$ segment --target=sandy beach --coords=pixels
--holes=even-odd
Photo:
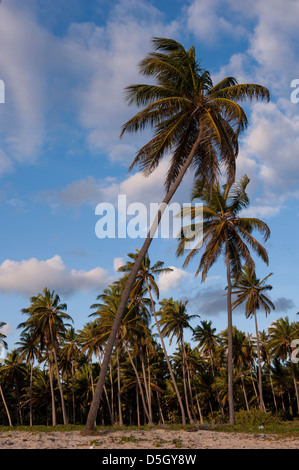
[[[299,449],[299,438],[284,437],[280,435],[227,433],[204,430],[192,431],[182,431],[166,430],[158,429],[125,431],[115,430],[100,431],[94,435],[83,435],[80,431],[60,432],[43,432],[11,431],[0,432],[0,449],[160,449],[281,449]]]

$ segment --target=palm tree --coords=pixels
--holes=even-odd
[[[188,401],[188,392],[191,396],[191,387],[186,374],[186,354],[184,336],[184,329],[189,328],[193,333],[193,329],[190,325],[190,320],[200,316],[198,315],[189,315],[187,312],[187,305],[188,301],[183,301],[173,300],[173,297],[168,299],[163,299],[160,303],[161,307],[158,313],[160,318],[159,321],[162,328],[161,332],[163,336],[169,337],[171,343],[174,336],[176,336],[178,345],[182,353],[182,362],[183,382],[185,397],[186,408],[190,422],[193,423],[194,419],[191,414]],[[193,404],[192,397],[190,396],[192,406]]]
[[[22,409],[21,402],[20,390],[20,386],[23,382],[26,375],[26,369],[25,365],[22,361],[22,358],[15,348],[10,353],[8,353],[1,368],[1,375],[13,388],[15,392],[16,397],[18,414],[19,418],[20,425],[23,425]]]
[[[270,313],[271,309],[275,309],[275,307],[271,300],[263,293],[270,290],[273,288],[265,281],[273,274],[271,273],[261,280],[256,277],[256,273],[247,266],[244,266],[240,277],[234,282],[232,294],[238,295],[236,299],[232,304],[233,309],[246,302],[245,313],[246,319],[254,315],[257,344],[258,367],[259,379],[258,383],[259,385],[259,395],[260,409],[265,411],[265,407],[263,399],[262,382],[261,355],[260,351],[259,330],[258,332],[257,316],[256,312],[261,308],[263,308],[266,314]]]
[[[81,355],[80,349],[78,345],[78,340],[77,335],[74,328],[70,327],[67,331],[65,336],[63,345],[61,351],[61,360],[65,360],[65,364],[70,364],[71,374],[72,399],[73,417],[73,424],[75,424],[75,415],[76,417],[75,408],[75,400],[74,385],[75,367],[75,363]]]
[[[224,416],[223,409],[219,395],[216,380],[214,357],[215,350],[219,347],[218,342],[219,340],[218,335],[215,334],[217,328],[212,328],[212,321],[202,320],[200,325],[196,326],[194,330],[193,339],[195,341],[198,343],[198,348],[202,349],[203,357],[209,356],[210,360],[211,368],[215,386],[217,398],[219,405],[220,411],[223,418]]]
[[[153,291],[156,298],[159,299],[159,289],[155,279],[155,275],[165,273],[172,271],[172,268],[164,268],[164,262],[158,261],[152,266],[148,253],[146,253],[135,279],[131,293],[131,297],[136,298],[137,293],[142,291],[145,285],[150,297],[151,306],[155,321],[156,326],[162,347],[174,389],[179,403],[182,419],[182,424],[186,425],[185,411],[180,394],[167,352],[167,351],[161,330],[160,323],[158,319],[153,295]],[[128,261],[125,265],[119,268],[118,271],[126,273],[121,282],[126,282],[129,275],[133,268],[139,253],[139,249],[136,253],[131,253],[127,256],[133,261]]]
[[[126,90],[126,97],[130,105],[145,106],[143,110],[138,113],[123,126],[122,133],[143,130],[148,124],[155,129],[153,139],[139,150],[130,168],[134,168],[137,164],[147,174],[151,173],[159,164],[161,160],[168,152],[172,152],[172,158],[165,182],[167,192],[157,214],[126,283],[112,329],[108,341],[97,387],[86,424],[86,431],[92,431],[94,424],[94,418],[97,413],[110,359],[118,330],[136,276],[151,243],[164,211],[180,184],[187,170],[193,166],[196,175],[213,184],[220,171],[220,162],[231,182],[235,178],[235,160],[238,153],[238,136],[247,126],[246,114],[238,102],[248,99],[269,99],[269,89],[256,84],[238,84],[235,78],[229,76],[214,86],[209,71],[201,69],[195,55],[194,46],[187,50],[179,43],[171,39],[155,38],[153,42],[155,51],[147,55],[140,65],[140,71],[144,76],[154,78],[155,84],[142,84],[129,86]]]
[[[253,230],[257,229],[264,237],[264,242],[268,239],[270,232],[269,228],[264,222],[256,218],[242,217],[238,214],[250,204],[246,189],[250,180],[245,174],[237,183],[228,183],[222,186],[217,182],[212,189],[205,183],[201,181],[196,183],[193,192],[193,199],[200,198],[203,202],[202,213],[203,225],[192,227],[192,238],[197,230],[200,234],[199,239],[186,258],[183,267],[187,265],[202,248],[203,253],[195,276],[202,272],[202,283],[206,279],[208,272],[221,255],[225,256],[226,264],[227,286],[228,341],[228,387],[230,424],[234,424],[233,381],[232,346],[232,303],[231,299],[232,287],[231,278],[239,275],[244,261],[252,271],[255,265],[247,244],[268,264],[268,256],[265,249],[252,235]],[[182,228],[182,236],[177,249],[177,255],[182,255],[185,251],[186,243],[190,241],[190,226]],[[194,220],[200,215],[197,207],[183,209],[181,217],[188,215],[189,220]]]
[[[297,383],[295,375],[294,365],[291,359],[292,349],[292,341],[298,337],[299,327],[298,323],[294,322],[290,323],[288,317],[284,318],[286,319],[280,318],[273,323],[272,323],[268,330],[270,339],[269,340],[269,346],[273,352],[275,357],[279,357],[283,360],[289,358],[290,362],[294,386],[297,402],[297,409],[299,413],[299,395]]]
[[[51,377],[52,375],[52,357],[53,355],[55,365],[57,378],[60,394],[64,424],[68,424],[68,421],[65,406],[63,392],[59,374],[59,370],[57,358],[57,354],[59,343],[59,338],[63,337],[66,331],[66,326],[71,326],[68,324],[64,324],[64,320],[72,320],[71,316],[63,312],[67,309],[67,304],[60,304],[60,298],[54,291],[50,291],[48,288],[44,288],[42,293],[30,298],[31,304],[29,308],[22,309],[22,313],[29,315],[29,318],[18,327],[24,326],[24,332],[29,332],[34,340],[39,341],[41,350],[46,347],[49,364],[50,379],[52,394],[52,401],[53,423],[56,424],[53,386]]]

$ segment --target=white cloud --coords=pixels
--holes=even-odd
[[[169,266],[172,270],[171,272],[167,272],[160,274],[158,281],[158,286],[161,293],[167,293],[173,289],[179,288],[184,279],[188,277],[193,277],[191,274],[181,269],[174,266]]]
[[[223,9],[223,0],[211,0],[208,2],[204,0],[194,0],[188,8],[187,13],[187,25],[189,30],[199,39],[208,44],[215,43],[221,35],[226,34],[235,37],[245,34],[245,29],[238,23],[232,21],[230,15],[226,15],[230,5],[227,3]]]
[[[113,263],[114,270],[116,273],[118,269],[125,264],[125,262],[123,258],[121,257],[116,257],[118,258],[114,258]]]
[[[37,294],[45,287],[55,290],[58,294],[69,295],[79,292],[84,292],[90,290],[98,290],[107,285],[111,280],[107,273],[103,268],[99,267],[87,271],[83,270],[69,269],[58,254],[51,258],[44,260],[39,260],[35,258],[20,261],[6,260],[0,265],[0,292],[5,293],[16,293],[28,296]]]

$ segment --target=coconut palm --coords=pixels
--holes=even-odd
[[[231,277],[238,277],[244,263],[253,271],[255,265],[248,246],[268,265],[268,254],[264,247],[253,237],[252,233],[256,228],[264,237],[265,242],[271,233],[269,227],[261,219],[240,216],[240,211],[249,206],[249,199],[246,189],[250,180],[245,174],[237,183],[225,183],[221,188],[219,181],[211,188],[205,183],[201,181],[196,183],[193,192],[193,199],[200,198],[203,203],[203,208],[192,207],[183,209],[181,217],[189,216],[189,220],[196,221],[192,226],[183,227],[181,239],[178,246],[177,255],[185,254],[186,245],[190,243],[190,238],[199,234],[183,265],[185,267],[201,251],[203,252],[195,276],[202,272],[202,283],[206,279],[208,272],[222,254],[225,258],[226,262],[227,292],[228,336],[228,385],[230,424],[234,424],[233,381],[232,346],[232,303],[231,299],[232,287]],[[197,218],[202,213],[203,224],[197,223]]]
[[[32,336],[33,340],[39,341],[41,350],[46,349],[49,364],[50,380],[52,395],[52,417],[53,424],[56,424],[55,409],[54,393],[52,377],[53,371],[53,365],[52,361],[54,360],[61,401],[63,420],[64,424],[68,424],[68,420],[66,412],[62,387],[59,372],[57,357],[57,353],[59,345],[59,339],[63,338],[66,331],[66,327],[71,325],[65,324],[64,320],[72,320],[71,316],[65,313],[67,306],[66,304],[60,304],[60,299],[59,295],[45,287],[42,292],[35,296],[31,297],[30,301],[31,303],[30,307],[22,309],[22,313],[27,314],[29,317],[25,322],[19,325],[24,327],[24,333],[29,332]]]
[[[188,301],[183,301],[173,300],[173,298],[163,299],[160,303],[161,307],[158,313],[161,330],[162,335],[170,338],[170,344],[171,344],[173,337],[176,336],[178,346],[182,353],[182,362],[183,382],[185,397],[186,408],[190,422],[194,423],[194,418],[191,413],[188,401],[188,393],[190,397],[192,406],[191,387],[187,379],[186,358],[186,354],[184,336],[184,329],[189,328],[193,333],[193,329],[190,324],[190,321],[195,318],[199,317],[199,315],[189,315],[187,312],[187,305]]]
[[[147,55],[140,65],[140,71],[144,76],[154,78],[155,84],[142,84],[129,86],[126,90],[126,99],[130,105],[145,106],[123,126],[122,133],[139,131],[150,125],[155,131],[153,138],[139,150],[130,168],[140,167],[146,175],[155,170],[165,155],[172,151],[172,158],[165,180],[166,194],[126,283],[108,342],[96,391],[86,424],[86,431],[92,431],[94,424],[94,418],[97,413],[105,379],[117,333],[136,275],[147,252],[164,211],[180,184],[187,170],[192,166],[196,177],[200,177],[212,184],[220,173],[220,163],[232,183],[235,176],[235,160],[238,153],[238,137],[248,124],[244,110],[238,103],[246,100],[261,99],[269,100],[269,89],[256,84],[238,84],[236,78],[228,77],[214,85],[208,71],[201,69],[196,58],[194,46],[187,50],[179,43],[171,39],[155,38],[153,44],[155,51]]]
[[[193,340],[198,343],[198,347],[202,352],[204,357],[208,356],[210,360],[211,367],[212,373],[214,380],[217,398],[219,405],[220,411],[223,418],[224,416],[223,409],[219,395],[216,380],[214,357],[215,350],[219,347],[218,343],[219,339],[218,335],[215,334],[217,328],[212,328],[212,321],[201,320],[200,325],[195,327],[193,336]]]
[[[293,380],[297,403],[297,409],[299,413],[299,395],[297,383],[295,374],[294,365],[291,359],[292,351],[292,341],[298,337],[299,330],[299,326],[298,322],[294,322],[290,323],[289,319],[287,316],[285,319],[281,318],[272,323],[268,330],[269,334],[269,346],[273,353],[275,357],[279,357],[283,360],[289,359],[290,361],[291,369]]]
[[[75,368],[75,364],[78,360],[81,355],[82,354],[78,344],[78,338],[74,328],[70,327],[67,331],[65,335],[63,344],[61,350],[61,361],[65,362],[67,368],[70,364],[71,379],[72,397],[73,419],[73,424],[75,424],[75,415],[76,417],[75,408],[75,401],[74,384]]]
[[[245,312],[246,319],[254,316],[255,323],[257,346],[258,366],[259,382],[258,380],[259,390],[259,395],[260,409],[265,411],[265,407],[263,399],[262,382],[261,355],[260,350],[260,344],[257,317],[257,310],[263,308],[266,314],[270,313],[271,309],[276,309],[273,303],[265,294],[265,292],[271,290],[272,286],[266,284],[266,280],[273,274],[271,273],[261,280],[262,279],[257,278],[255,271],[252,271],[248,266],[244,266],[241,274],[234,284],[232,294],[238,295],[236,299],[232,304],[233,309],[239,306],[246,301]]]
[[[22,406],[21,402],[20,387],[23,382],[26,375],[26,367],[21,356],[14,348],[10,353],[8,353],[1,368],[1,375],[5,381],[9,383],[13,388],[15,394],[17,405],[18,415],[20,424],[23,425]]]
[[[20,341],[15,344],[19,345],[17,350],[20,355],[21,359],[25,359],[28,365],[30,363],[30,381],[29,392],[30,422],[30,426],[33,426],[32,399],[33,374],[33,368],[34,360],[40,357],[40,351],[36,339],[29,333],[23,332],[20,336]]]

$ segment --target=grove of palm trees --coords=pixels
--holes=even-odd
[[[0,365],[0,425],[29,425],[84,424],[89,432],[97,425],[113,426],[175,423],[203,426],[207,423],[228,423],[233,426],[239,416],[256,412],[273,415],[282,419],[292,419],[299,415],[299,367],[293,356],[292,341],[299,337],[299,321],[290,321],[287,315],[271,322],[268,330],[259,331],[258,314],[270,315],[276,306],[267,295],[271,288],[267,283],[271,274],[260,280],[256,271],[256,260],[270,265],[266,244],[270,236],[270,227],[260,218],[244,216],[242,211],[250,205],[248,193],[249,178],[245,175],[237,179],[239,138],[248,125],[247,117],[240,103],[249,103],[254,100],[269,101],[269,90],[261,85],[248,83],[239,84],[234,77],[225,77],[215,85],[209,72],[201,68],[193,46],[188,50],[172,39],[156,38],[152,42],[154,51],[148,54],[140,64],[140,74],[156,83],[131,85],[125,90],[128,104],[143,108],[123,126],[122,133],[142,131],[148,126],[153,129],[153,136],[138,152],[129,169],[140,168],[146,176],[154,172],[164,157],[171,155],[170,165],[164,179],[165,197],[142,247],[127,255],[126,263],[118,269],[118,278],[91,300],[91,312],[83,327],[76,330],[73,326],[72,312],[67,313],[67,306],[60,297],[59,286],[53,291],[47,287],[30,298],[20,314],[20,339]],[[205,311],[191,311],[187,298],[161,298],[158,284],[159,276],[171,269],[150,253],[151,242],[161,219],[165,205],[170,202],[188,170],[195,179],[186,198],[203,203],[202,224],[198,227],[196,210],[192,208],[176,216],[189,216],[193,230],[198,231],[200,241],[190,250],[186,249],[188,229],[182,232],[177,244],[177,255],[187,268],[191,260],[199,265],[194,275],[199,276],[198,283],[204,283],[210,270],[216,263],[222,266],[227,285],[223,292],[227,302],[227,328],[219,332]],[[255,334],[239,330],[234,324],[234,310],[242,307],[248,323],[254,322]],[[3,312],[2,325],[7,321]]]
[[[156,271],[147,258],[147,269],[155,290],[152,303],[146,288],[140,284],[130,302],[123,318],[104,387],[104,397],[101,401],[96,424],[110,426],[181,423],[199,424],[224,423],[228,421],[228,330],[217,332],[211,321],[193,317],[188,312],[188,302],[169,298],[159,300],[154,275],[149,271]],[[0,422],[2,426],[30,425],[85,424],[99,374],[104,349],[119,300],[123,277],[108,287],[92,306],[91,320],[76,332],[71,325],[71,317],[63,313],[57,294],[47,290],[31,299],[31,305],[23,311],[37,311],[45,319],[42,328],[38,327],[40,323],[33,314],[21,324],[20,340],[13,351],[8,352],[0,370],[1,397]],[[268,332],[259,331],[260,359],[263,394],[263,410],[282,419],[292,419],[299,415],[298,388],[298,365],[291,361],[291,343],[298,335],[299,322],[292,322],[286,317],[273,322]],[[258,353],[256,337],[232,326],[233,354],[233,388],[235,413],[260,410]],[[167,351],[168,337],[172,345],[171,351]],[[51,328],[53,332],[52,340],[48,336]]]

